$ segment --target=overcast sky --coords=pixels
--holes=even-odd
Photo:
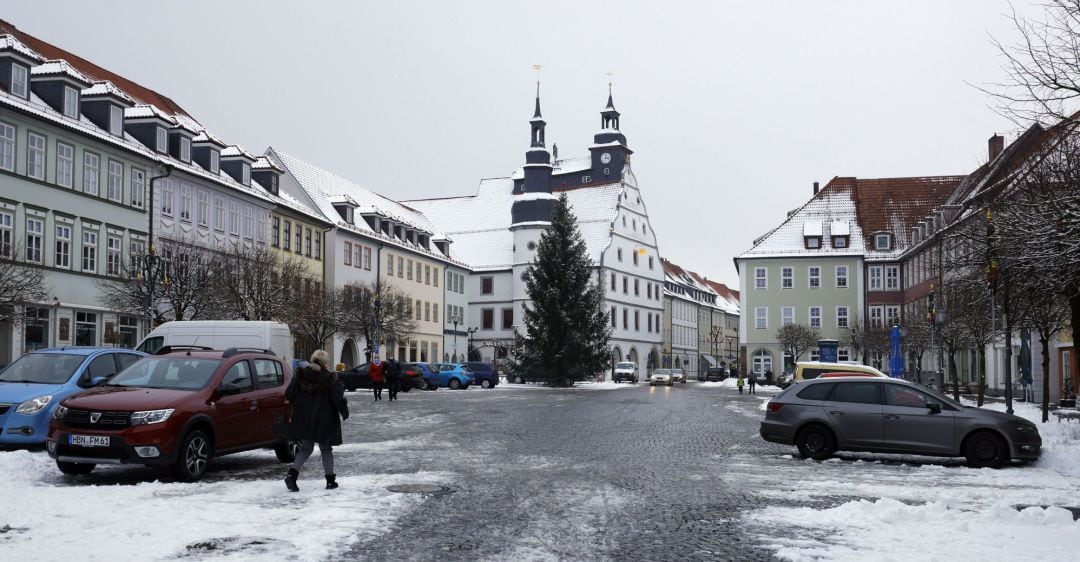
[[[525,161],[535,84],[534,63],[543,65],[541,96],[549,144],[558,143],[560,157],[584,156],[599,125],[610,70],[622,128],[634,153],[633,164],[664,258],[737,288],[733,258],[810,197],[812,181],[826,182],[834,176],[887,177],[968,173],[987,159],[986,139],[996,131],[1014,139],[1017,127],[991,110],[992,100],[974,87],[1003,79],[990,35],[1008,42],[1014,37],[1005,0],[877,2],[510,2],[56,2],[38,0],[5,4],[2,16],[15,26],[169,96],[222,139],[261,153],[268,145],[290,152],[394,199],[474,194],[481,178],[506,176]],[[1013,2],[1023,14],[1039,13],[1025,0]]]

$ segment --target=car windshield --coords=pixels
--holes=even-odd
[[[83,355],[48,353],[32,353],[19,358],[0,373],[0,382],[21,383],[56,384],[62,384],[68,381],[87,357]]]
[[[141,387],[186,390],[197,390],[207,386],[220,363],[219,359],[199,359],[187,357],[150,357],[137,362],[114,377],[106,386]]]
[[[633,369],[637,366],[634,363],[630,362],[620,362],[616,364],[616,368],[621,369]]]
[[[656,375],[668,375],[670,374],[670,370],[664,369],[658,369],[654,371],[655,376]]]

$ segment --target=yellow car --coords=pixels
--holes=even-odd
[[[849,372],[863,374],[867,376],[889,378],[887,375],[872,367],[860,364],[842,363],[829,363],[812,361],[796,363],[796,367],[794,375],[794,382],[805,380],[815,379],[825,373]]]

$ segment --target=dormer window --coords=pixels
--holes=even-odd
[[[163,153],[167,153],[167,133],[165,129],[159,126],[156,130],[156,151]]]
[[[241,183],[246,186],[250,186],[251,180],[251,169],[249,164],[243,163],[241,167]],[[352,222],[350,219],[350,223]]]
[[[28,79],[29,73],[28,68],[18,64],[12,64],[10,88],[11,93],[22,98],[28,98]]]
[[[886,233],[882,233],[880,234],[876,234],[874,238],[874,244],[875,250],[884,251],[890,250],[892,245],[891,235]]]
[[[848,248],[848,236],[832,236],[832,246],[839,249]]]
[[[191,141],[189,138],[181,136],[180,139],[180,159],[186,163],[190,163],[191,159]]]
[[[804,223],[804,245],[806,249],[816,249],[821,248],[823,235],[822,222],[820,221],[808,221]]]
[[[218,174],[220,171],[220,155],[219,151],[215,150],[210,150],[210,171],[215,174]]]
[[[121,136],[123,132],[123,110],[121,107],[114,105],[110,105],[109,114],[109,133],[115,136]]]
[[[75,119],[79,117],[79,91],[69,86],[64,86],[63,107],[63,114],[67,117]]]
[[[822,239],[820,236],[805,236],[804,239],[805,249],[817,249],[821,247]]]

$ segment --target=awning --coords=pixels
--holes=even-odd
[[[707,354],[701,354],[701,357],[708,363],[708,367],[717,367],[718,363],[717,359]]]

